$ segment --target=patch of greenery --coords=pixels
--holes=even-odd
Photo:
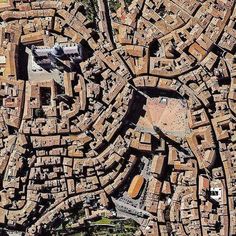
[[[8,3],[8,0],[0,0],[0,4],[3,3]]]
[[[76,233],[69,236],[85,236],[85,234],[81,232],[80,233]]]
[[[87,16],[90,21],[95,22],[97,15],[98,7],[97,0],[83,0],[80,2],[82,2],[86,11]]]
[[[126,5],[130,5],[132,2],[132,0],[126,0],[124,1],[128,4]]]
[[[36,108],[35,111],[35,115],[37,118],[41,118],[44,117],[45,113],[44,115],[44,112],[42,108]]]
[[[109,3],[109,5],[111,12],[116,12],[121,6],[120,2],[117,0],[110,0]]]
[[[111,224],[112,221],[109,219],[104,217],[99,220],[94,223],[98,224]]]
[[[139,226],[136,222],[130,219],[111,219],[104,217],[102,217],[102,218],[96,221],[92,222],[84,228],[77,232],[77,233],[67,235],[74,236],[108,236],[112,235],[121,236],[133,236],[136,231],[138,230]]]

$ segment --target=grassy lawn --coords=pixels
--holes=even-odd
[[[84,234],[82,233],[76,233],[72,235],[69,236],[84,236]]]
[[[123,226],[127,229],[135,229],[135,227],[130,225],[125,225]]]
[[[106,217],[102,217],[100,220],[94,221],[89,224],[86,228],[78,230],[79,231],[69,234],[69,236],[119,236],[133,236],[135,232],[138,228],[138,224],[132,220],[130,219],[123,220],[119,219],[110,219]]]
[[[3,3],[8,3],[8,0],[0,0],[0,4]]]
[[[103,217],[103,218],[93,223],[100,224],[111,224],[111,220],[107,218]]]

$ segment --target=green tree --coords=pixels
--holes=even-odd
[[[42,108],[38,108],[36,109],[35,110],[35,116],[38,118],[44,117],[45,113],[44,115],[44,112]]]

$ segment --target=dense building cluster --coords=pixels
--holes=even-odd
[[[118,217],[131,218],[141,226],[136,235],[154,236],[163,235],[236,235],[236,56],[236,5],[234,0],[133,0],[129,5],[123,0],[115,13],[109,10],[109,0],[98,0],[98,17],[92,23],[87,16],[85,5],[75,0],[45,1],[23,0],[10,0],[0,4],[0,194],[0,225],[6,230],[13,230],[18,235],[53,235],[59,225],[74,217],[75,211],[82,215],[67,226],[68,233],[79,230],[102,217]]]

